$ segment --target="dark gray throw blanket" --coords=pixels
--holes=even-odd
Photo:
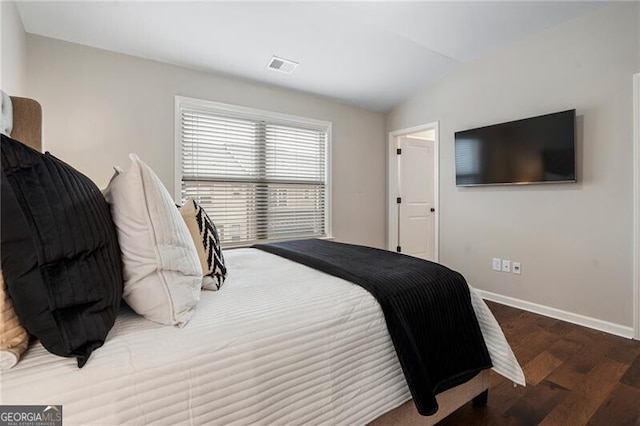
[[[373,248],[313,239],[258,245],[252,247],[278,255],[359,285],[371,293],[380,304],[405,377],[418,411],[422,415],[433,415],[438,409],[435,395],[469,380],[481,371],[492,366],[491,361],[472,306],[468,287],[462,275],[439,264],[392,252]]]

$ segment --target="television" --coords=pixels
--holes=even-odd
[[[455,152],[456,186],[465,186],[525,184],[572,182],[576,182],[576,167],[575,154],[576,150],[575,123],[576,111],[573,109],[509,122],[455,132]]]

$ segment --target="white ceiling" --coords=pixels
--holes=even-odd
[[[601,7],[607,3],[585,2],[313,2],[78,2],[18,2],[18,8],[27,32],[196,69],[225,73],[325,96],[373,110],[385,111],[458,66],[502,45],[508,44]],[[265,69],[272,54],[301,63],[292,75],[288,75]]]

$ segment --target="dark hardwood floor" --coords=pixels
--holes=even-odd
[[[493,372],[487,407],[474,407],[469,403],[441,422],[441,426],[458,425],[626,425],[640,426],[640,341],[627,339],[494,303],[489,304],[526,374],[527,386],[514,388],[512,383]]]

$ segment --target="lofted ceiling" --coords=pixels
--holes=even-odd
[[[324,96],[376,111],[385,111],[462,64],[492,50],[590,12],[607,4],[602,2],[346,2],[106,2],[30,2],[18,2],[18,7],[26,32],[195,69],[228,74]],[[291,75],[268,70],[267,64],[273,55],[299,62],[299,66]]]

